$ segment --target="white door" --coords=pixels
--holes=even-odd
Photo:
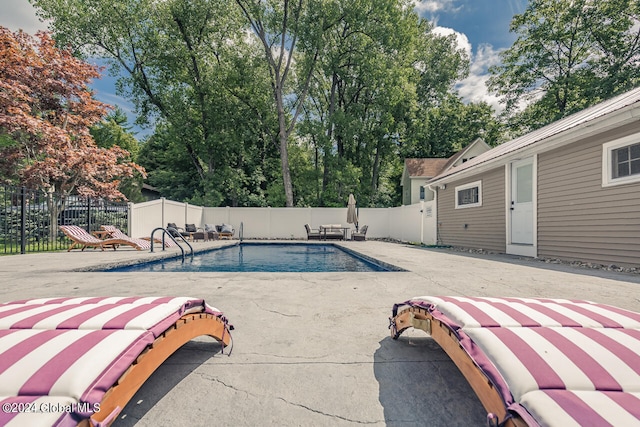
[[[515,162],[511,164],[511,204],[510,208],[511,216],[511,244],[519,244],[530,245],[534,243],[534,190],[533,181],[534,175],[533,166],[533,159],[529,158]]]

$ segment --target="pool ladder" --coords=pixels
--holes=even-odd
[[[153,230],[151,234],[151,245],[150,252],[154,252],[154,232],[161,230],[162,232],[162,248],[163,252],[166,249],[165,244],[165,236],[167,236],[180,248],[182,257],[183,264],[185,260],[185,251],[182,246],[168,230],[162,227],[158,227]],[[194,253],[193,248],[190,244],[184,237],[182,234],[178,233],[178,237],[189,247],[190,251],[191,259],[193,260]]]

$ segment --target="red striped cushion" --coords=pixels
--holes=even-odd
[[[160,298],[152,297],[143,297],[123,298],[84,298],[38,299],[4,304],[0,304],[0,329],[129,329],[150,330],[156,337],[185,313],[202,311],[219,316],[220,311],[205,304],[203,300],[184,297],[177,298],[167,297]]]
[[[416,297],[403,304],[424,307],[456,332],[462,346],[501,393],[506,407],[521,414],[524,419],[546,426],[589,425],[640,425],[640,313],[588,301],[552,299],[508,298],[432,297]]]
[[[535,418],[544,426],[572,426],[579,427],[584,426],[615,427],[619,426],[632,427],[640,427],[640,393],[580,391],[554,390],[533,391],[523,396],[522,403]]]
[[[0,305],[0,395],[8,402],[48,402],[47,396],[60,397],[60,402],[82,403],[70,414],[57,413],[55,418],[0,413],[0,426],[10,422],[16,425],[52,425],[59,421],[63,425],[76,425],[79,419],[91,417],[93,405],[101,401],[105,393],[131,365],[144,349],[181,316],[191,312],[203,312],[223,316],[218,310],[205,304],[203,300],[185,297],[113,297],[83,298],[48,298],[18,301]]]
[[[103,241],[90,234],[85,230],[79,226],[71,225],[61,226],[59,227],[62,229],[68,234],[83,242],[92,243],[99,243]]]
[[[115,226],[107,225],[103,225],[102,229],[109,232],[111,237],[129,241],[137,245],[143,249],[150,249],[151,244],[149,240],[134,238],[130,237],[123,232]]]
[[[9,396],[69,396],[79,401],[92,402],[99,402],[103,395],[126,370],[145,347],[153,342],[154,336],[148,331],[97,330],[12,330],[4,332],[0,339],[0,395]]]
[[[538,326],[557,327],[561,326],[582,327],[589,327],[640,328],[640,314],[608,305],[592,303],[587,301],[522,298],[481,298],[459,297],[418,297],[411,300],[412,304],[425,304],[433,307],[458,326],[463,328],[474,327],[533,327]]]
[[[0,403],[4,409],[0,413],[0,425],[9,427],[14,426],[18,427],[27,426],[76,426],[79,421],[72,419],[72,412],[67,412],[68,408],[78,407],[76,400],[65,396],[0,396]]]

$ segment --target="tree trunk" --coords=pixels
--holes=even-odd
[[[284,189],[286,200],[286,207],[294,207],[293,191],[289,165],[288,152],[288,134],[281,87],[276,87],[275,90],[279,127],[279,145],[283,182]]]
[[[380,143],[379,141],[376,147],[373,165],[372,171],[371,188],[371,200],[375,200],[378,188],[379,177],[380,163]]]

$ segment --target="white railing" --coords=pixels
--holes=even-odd
[[[130,230],[133,237],[148,237],[152,229],[164,227],[171,222],[181,227],[190,222],[201,228],[206,224],[218,225],[224,223],[232,225],[237,230],[243,222],[243,237],[247,239],[306,239],[304,224],[309,224],[314,229],[323,224],[346,224],[347,208],[323,208],[219,207],[203,207],[162,199],[131,205],[130,216]],[[425,244],[436,244],[436,209],[435,202],[423,202],[418,204],[389,208],[358,208],[359,226],[368,225],[367,238],[389,238],[409,242],[421,242]]]

